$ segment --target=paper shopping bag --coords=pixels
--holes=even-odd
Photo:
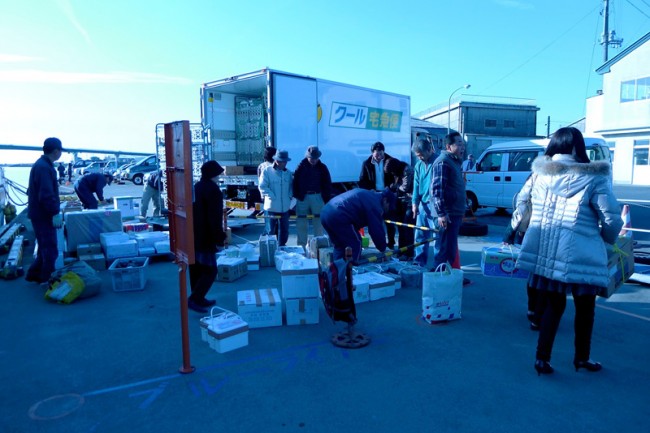
[[[422,316],[425,321],[429,323],[433,323],[457,319],[461,318],[462,285],[463,281],[463,271],[459,269],[453,269],[449,263],[439,265],[434,272],[423,273],[422,311]]]

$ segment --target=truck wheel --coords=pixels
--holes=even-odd
[[[459,235],[464,236],[484,236],[488,234],[488,226],[485,224],[473,222],[463,222],[460,228]]]
[[[479,205],[478,200],[474,193],[470,192],[466,192],[468,206],[474,214],[478,209]]]
[[[137,174],[133,176],[133,183],[136,185],[142,185],[143,183],[143,175],[141,174]]]

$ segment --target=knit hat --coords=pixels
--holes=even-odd
[[[381,197],[382,199],[386,198],[388,201],[389,207],[389,211],[395,211],[396,209],[396,204],[397,198],[395,194],[389,189],[391,188],[385,188],[381,193]]]
[[[222,174],[224,171],[223,167],[217,162],[213,160],[209,160],[203,164],[201,168],[201,172],[202,178],[211,179]]]
[[[289,158],[289,155],[287,150],[278,150],[276,154],[273,158],[275,161],[282,162],[286,162],[291,161],[291,158]]]
[[[307,149],[305,156],[307,158],[316,159],[320,158],[322,154],[318,147],[319,146],[309,146]]]
[[[62,147],[62,143],[60,139],[53,137],[49,137],[51,138],[47,138],[44,142],[43,149],[44,154],[48,154],[55,150],[59,150],[63,151],[64,149]]]

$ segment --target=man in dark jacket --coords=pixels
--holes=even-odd
[[[413,171],[410,165],[396,158],[390,158],[386,163],[384,167],[384,176],[386,187],[390,188],[397,196],[397,202],[395,211],[388,214],[387,219],[403,223],[414,225],[415,221],[411,206],[413,187]],[[388,243],[388,248],[393,250],[395,243],[395,233],[398,232],[398,244],[399,248],[414,244],[414,229],[412,228],[386,223]],[[406,257],[413,257],[414,253],[412,249],[403,254]]]
[[[304,158],[298,165],[294,173],[293,184],[293,194],[297,201],[296,208],[296,214],[297,244],[303,246],[307,246],[308,228],[308,224],[307,215],[313,215],[312,223],[313,225],[313,234],[320,237],[323,233],[323,229],[320,218],[320,213],[324,205],[328,202],[331,197],[332,191],[332,185],[330,173],[326,165],[321,162],[320,158],[322,154],[317,146],[310,146],[307,150]]]
[[[57,138],[52,137],[45,139],[43,147],[43,154],[34,164],[30,172],[28,188],[28,216],[32,223],[38,245],[37,255],[26,274],[25,279],[32,282],[42,283],[47,282],[55,268],[55,264],[58,254],[56,230],[62,226],[57,175],[53,163],[61,157],[63,151],[61,141]]]
[[[105,199],[103,193],[103,189],[107,184],[110,185],[113,179],[112,175],[105,175],[101,173],[89,173],[79,178],[74,185],[75,192],[82,203],[84,209],[98,209],[98,201],[107,203],[110,199]],[[97,199],[92,195],[96,193]]]
[[[465,150],[465,143],[461,135],[457,132],[453,132],[446,137],[446,150],[433,162],[433,180],[431,186],[430,201],[434,216],[437,220],[440,232],[435,242],[435,253],[433,269],[442,263],[454,263],[458,250],[458,237],[460,228],[466,209],[466,197],[465,184],[461,166]]]
[[[360,188],[370,190],[381,191],[388,186],[385,182],[384,177],[384,167],[392,157],[385,153],[385,149],[384,144],[380,142],[376,142],[371,147],[371,156],[363,162],[358,184]]]
[[[395,194],[388,189],[381,192],[377,192],[356,188],[334,197],[324,206],[321,212],[321,221],[334,246],[334,260],[344,257],[346,247],[352,247],[352,260],[359,261],[361,252],[361,237],[359,233],[360,229],[367,226],[375,247],[381,252],[386,251],[386,241],[383,218],[384,214],[395,208],[396,198]]]
[[[188,308],[200,313],[207,313],[207,308],[216,304],[216,300],[209,300],[205,298],[217,275],[216,251],[218,246],[223,246],[226,238],[223,228],[223,196],[218,184],[218,177],[224,170],[215,160],[209,160],[201,168],[201,179],[194,186],[193,220],[194,236],[195,262],[189,266],[191,293],[188,300]]]

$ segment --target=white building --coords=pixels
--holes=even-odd
[[[604,137],[613,151],[613,182],[620,184],[650,185],[650,167],[649,163],[650,145],[650,34],[649,32],[596,70],[603,78],[602,92],[595,96],[587,99],[585,134],[598,134]]]

